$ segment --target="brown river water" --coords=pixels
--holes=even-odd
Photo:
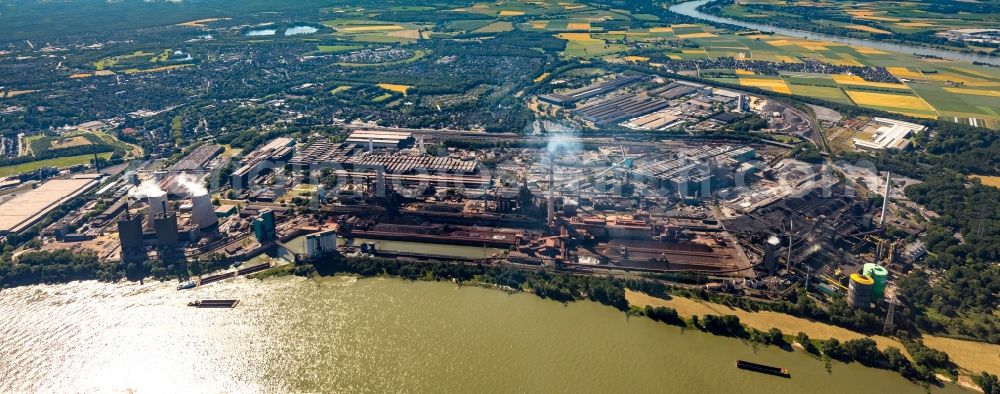
[[[559,303],[528,295],[440,282],[410,282],[394,279],[319,278],[282,277],[259,280],[240,278],[178,292],[171,283],[103,283],[91,281],[0,290],[0,392],[179,392],[513,392],[826,393],[921,393],[927,390],[891,372],[834,362],[829,373],[822,362],[807,355],[673,327],[625,314],[594,302]],[[735,369],[737,358],[788,368],[791,380]],[[190,300],[233,297],[242,301],[235,309],[198,309],[185,306]],[[931,392],[966,392],[952,385]]]

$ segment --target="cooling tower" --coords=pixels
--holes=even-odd
[[[218,223],[214,208],[212,204],[210,195],[206,193],[192,196],[192,212],[191,223],[199,226],[199,228],[204,229],[214,226]]]
[[[147,217],[151,218],[156,218],[160,214],[165,213],[165,209],[167,202],[167,193],[161,190],[155,192],[151,192],[145,197],[148,205]]]

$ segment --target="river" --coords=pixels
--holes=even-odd
[[[669,7],[669,11],[694,18],[719,23],[739,26],[751,29],[769,32],[792,37],[828,41],[857,46],[861,46],[888,51],[929,56],[935,56],[947,59],[969,62],[978,62],[996,65],[1000,65],[1000,57],[995,57],[977,54],[959,52],[943,49],[864,39],[849,38],[779,27],[712,15],[698,11],[699,7],[710,2],[712,0],[695,0],[674,5]]]
[[[798,351],[790,352],[771,347],[756,348],[743,342],[661,324],[642,318],[628,318],[617,310],[588,301],[565,305],[526,294],[508,294],[497,290],[458,286],[449,282],[406,282],[394,279],[319,278],[280,277],[261,280],[239,278],[181,292],[168,283],[102,283],[91,281],[57,285],[28,286],[0,291],[0,392],[518,392],[843,393],[923,393],[924,389],[891,372],[834,362],[829,374],[822,363]],[[784,379],[735,369],[736,359],[747,359],[788,368],[794,378]],[[187,308],[187,301],[208,298],[237,298],[242,301],[235,309],[217,310]],[[965,392],[954,385],[933,392]]]

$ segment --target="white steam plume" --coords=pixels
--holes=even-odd
[[[133,198],[139,199],[144,198],[151,196],[161,196],[165,193],[158,185],[154,180],[144,180],[141,184],[137,186],[132,188],[129,192],[129,196]]]
[[[182,173],[176,177],[176,181],[178,185],[179,185],[188,191],[192,197],[195,196],[204,195],[208,193],[208,191],[205,187],[199,180],[197,177],[190,175],[186,173]]]

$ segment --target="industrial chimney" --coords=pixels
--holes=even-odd
[[[891,188],[891,172],[887,172],[885,192],[883,200],[883,204],[880,221],[879,227],[884,228],[886,222],[887,214],[887,206],[889,199],[889,195]]]
[[[549,170],[549,181],[547,199],[547,223],[549,227],[555,226],[553,225],[555,220],[554,215],[554,191],[555,187],[554,178],[554,159],[550,157]]]

